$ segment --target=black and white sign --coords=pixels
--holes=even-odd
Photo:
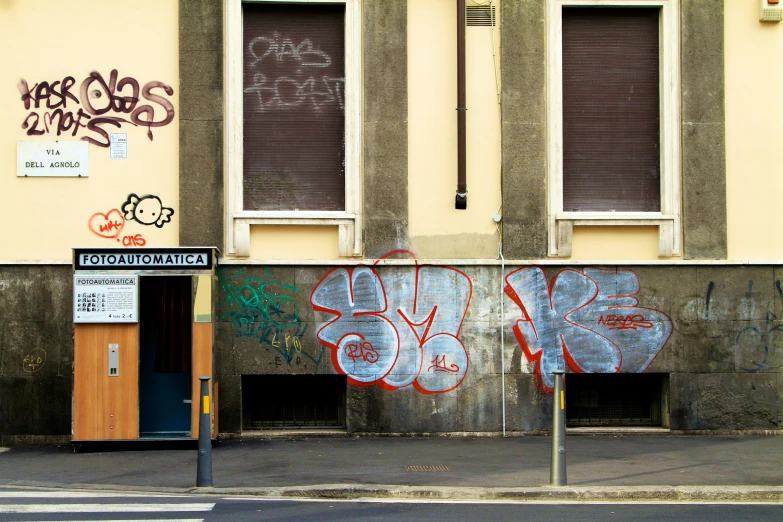
[[[113,249],[74,249],[74,269],[79,270],[180,270],[186,269],[197,270],[208,270],[212,268],[212,248],[182,247],[180,248],[135,248]]]
[[[134,275],[104,276],[86,276],[74,275],[74,323],[133,323],[138,322],[138,276]]]
[[[49,142],[38,141],[34,142],[17,142],[17,177],[39,177],[43,176],[58,177],[87,177],[89,172],[88,165],[88,143],[84,141],[69,141]]]
[[[110,159],[127,159],[128,155],[128,142],[127,133],[110,133]]]

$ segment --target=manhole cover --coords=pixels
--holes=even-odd
[[[409,472],[446,472],[451,471],[450,466],[425,465],[414,465],[410,466],[404,466],[405,470]]]

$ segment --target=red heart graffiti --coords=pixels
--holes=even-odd
[[[96,213],[89,218],[89,229],[95,234],[101,237],[108,238],[116,238],[121,232],[125,224],[125,219],[118,209],[113,209],[106,213]]]

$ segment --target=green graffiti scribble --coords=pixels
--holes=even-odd
[[[294,346],[287,346],[275,339],[285,335],[286,331],[295,328],[294,336],[301,339],[307,331],[307,324],[300,323],[298,305],[290,294],[299,291],[298,287],[285,284],[275,280],[268,268],[264,268],[265,277],[240,277],[243,273],[243,267],[225,267],[217,271],[218,283],[223,300],[218,304],[219,320],[231,323],[237,337],[253,337],[258,339],[260,344],[270,347],[282,356],[289,365],[296,355],[301,355],[314,362],[316,373],[322,359],[324,348],[319,345],[320,351],[317,358]]]

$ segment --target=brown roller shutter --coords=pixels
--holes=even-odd
[[[313,210],[336,211],[345,210],[345,127],[344,104],[345,81],[344,52],[344,26],[345,10],[343,5],[263,4],[245,3],[243,7],[244,47],[244,156],[244,209],[249,210]]]
[[[659,62],[659,10],[647,8],[563,8],[563,210],[568,211],[660,211],[660,127]]]

